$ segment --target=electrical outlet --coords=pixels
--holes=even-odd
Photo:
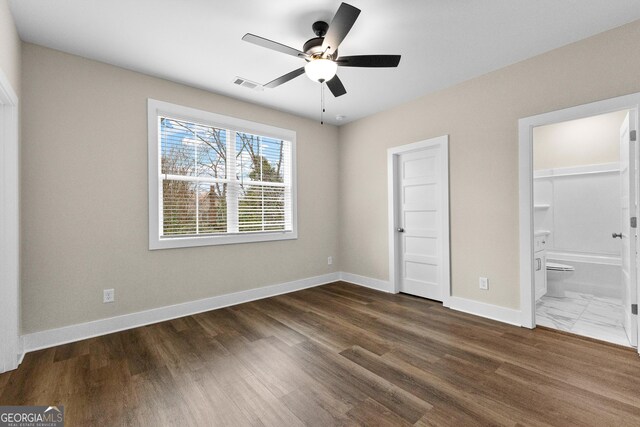
[[[333,261],[332,256],[329,256],[327,259],[327,263],[328,265],[332,265]]]
[[[103,303],[111,303],[115,301],[115,290],[113,289],[104,289],[103,292]]]
[[[480,277],[479,280],[479,288],[484,290],[488,290],[489,284],[488,278],[484,277]]]

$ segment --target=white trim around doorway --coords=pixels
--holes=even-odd
[[[640,93],[628,95],[595,102],[520,119],[519,124],[519,224],[520,260],[520,304],[522,316],[522,327],[535,328],[535,311],[533,253],[533,234],[534,230],[533,219],[533,129],[536,127],[585,118],[622,110],[635,110],[636,118],[640,107]]]
[[[17,368],[22,356],[22,345],[19,333],[19,199],[19,191],[18,98],[6,75],[0,69],[0,254],[0,311],[0,373]]]

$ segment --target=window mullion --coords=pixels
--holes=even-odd
[[[264,231],[265,229],[265,211],[264,186],[262,186],[261,189],[261,230]],[[257,139],[258,143],[258,147],[260,171],[260,181],[264,181],[263,165],[262,146],[261,140],[259,136]]]
[[[199,204],[200,190],[200,186],[198,182],[196,182],[195,187],[195,212],[196,230],[196,234],[199,234],[199,230],[200,226],[199,222],[200,216],[200,208]],[[194,173],[197,178],[199,176],[198,159],[198,148],[197,135],[196,130],[193,131],[194,137],[193,135],[194,158]]]
[[[239,184],[237,180],[236,161],[236,132],[231,130],[227,130],[226,153],[226,167],[227,189],[226,195],[227,209],[227,233],[236,233],[239,231],[238,220],[238,210]]]

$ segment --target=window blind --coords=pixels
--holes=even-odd
[[[220,129],[213,126],[167,117],[159,116],[159,126],[161,199],[161,236],[166,238],[205,235],[283,231],[292,231],[291,156],[291,142],[283,140],[229,129]]]

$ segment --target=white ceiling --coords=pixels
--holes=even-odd
[[[337,0],[57,0],[11,0],[11,7],[20,36],[23,40],[244,100],[319,120],[320,86],[303,76],[281,86],[260,92],[234,85],[233,80],[238,76],[263,84],[304,64],[303,60],[243,42],[241,38],[247,31],[301,50],[304,42],[313,36],[311,25],[316,20],[330,20],[341,2]],[[335,99],[327,89],[325,121],[335,124],[346,123],[564,45],[624,24],[640,18],[640,0],[395,0],[347,0],[363,11],[351,31],[340,47],[340,55],[371,54],[402,54],[402,59],[397,69],[340,68],[338,73],[349,93]],[[335,119],[336,115],[347,116],[341,123]]]

